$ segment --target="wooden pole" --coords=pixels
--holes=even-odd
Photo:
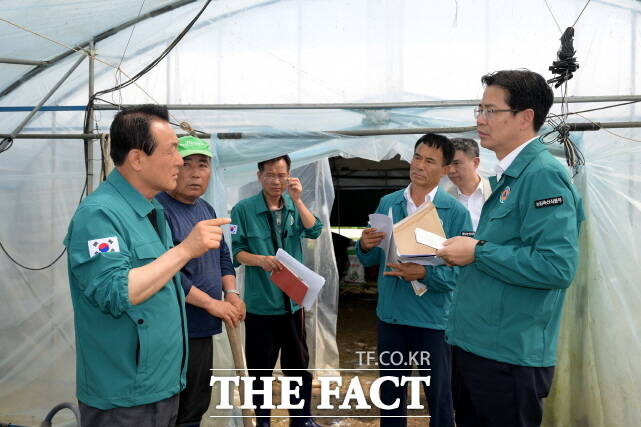
[[[242,351],[242,347],[238,335],[238,328],[228,325],[225,321],[225,326],[231,349],[235,368],[237,376],[242,377],[246,375],[246,369],[245,362]],[[253,415],[252,411],[249,409],[242,409],[243,421],[243,427],[253,427],[252,419]],[[242,401],[244,394],[244,382],[240,380],[239,387],[239,393]]]

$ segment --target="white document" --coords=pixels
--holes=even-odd
[[[394,225],[391,218],[387,215],[381,214],[369,214],[369,220],[370,226],[378,231],[385,232],[385,237],[377,246],[381,248],[386,255],[386,263],[409,262],[413,262],[422,265],[440,265],[444,264],[442,259],[433,255],[399,255],[393,237],[393,229]],[[445,239],[435,234],[419,228],[418,230],[431,234],[444,241]],[[435,247],[435,249],[440,249],[440,247]]]
[[[303,307],[310,310],[325,282],[324,278],[301,263],[284,250],[279,248],[276,254],[276,258],[307,285],[309,288],[303,299],[302,304]]]
[[[386,263],[409,262],[415,262],[422,265],[437,265],[442,264],[442,260],[436,256],[427,257],[416,257],[412,259],[403,257],[399,257],[398,251],[393,238],[393,221],[390,215],[376,214],[369,214],[369,220],[370,226],[380,232],[385,232],[385,237],[377,246],[381,248],[386,255]],[[415,293],[418,296],[422,296],[427,290],[425,285],[417,281],[412,281],[411,283]]]
[[[439,250],[443,248],[443,242],[447,240],[447,239],[434,233],[428,231],[421,228],[416,228],[415,231],[416,241],[421,244],[425,245],[434,249]]]
[[[379,232],[384,232],[385,236],[381,242],[376,246],[381,248],[385,254],[386,262],[392,263],[396,261],[396,247],[393,241],[393,224],[392,219],[388,215],[378,214],[369,214],[369,223],[371,227],[376,229]]]
[[[427,292],[427,287],[422,283],[416,280],[412,280],[411,283],[414,291],[416,295],[420,297],[421,296],[426,292]]]

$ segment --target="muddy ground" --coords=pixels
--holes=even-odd
[[[366,368],[375,369],[375,366],[367,365],[364,353],[360,357],[358,352],[375,352],[376,348],[376,286],[372,284],[365,288],[356,286],[343,288],[339,301],[337,332],[337,341],[340,357],[340,368]],[[318,423],[324,426],[378,426],[378,409],[368,410],[314,410],[314,414]],[[344,398],[351,377],[357,375],[368,399],[368,403],[372,404],[369,398],[369,384],[378,377],[378,370],[342,372],[343,384],[341,391],[341,399]],[[427,411],[410,411],[408,415],[423,416],[408,419],[408,426],[427,426],[430,418],[425,418]],[[279,426],[288,426],[290,421],[286,418],[272,418],[272,425]],[[316,408],[319,403],[319,388],[317,384],[313,391],[313,401],[312,408]],[[283,410],[273,410],[274,415],[286,416],[287,412]],[[274,402],[280,395],[280,390],[274,386]],[[421,392],[421,401],[423,405],[427,406]],[[332,401],[333,405],[338,406],[341,402]],[[328,417],[317,417],[322,414]]]

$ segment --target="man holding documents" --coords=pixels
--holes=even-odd
[[[305,400],[303,409],[289,409],[292,426],[317,426],[311,417],[311,389],[312,375],[307,371],[291,369],[307,369],[309,361],[305,330],[304,311],[270,280],[270,274],[283,268],[275,255],[280,247],[297,260],[302,262],[302,238],[317,238],[322,230],[322,223],[306,207],[301,198],[303,188],[298,178],[290,177],[289,173],[291,161],[286,155],[258,163],[257,177],[262,186],[262,191],[256,195],[240,201],[232,210],[232,247],[235,265],[245,264],[246,268],[244,293],[247,310],[245,322],[246,332],[246,356],[249,375],[259,377],[271,376],[280,351],[282,371],[288,376],[302,377],[303,381],[299,397]],[[270,426],[270,409],[260,409],[264,397],[254,395],[253,404],[257,406],[256,412],[257,426]],[[253,390],[263,390],[262,381],[256,379]],[[300,400],[292,399],[293,405],[297,404]]]
[[[189,427],[198,426],[210,403],[211,397],[211,389],[209,382],[213,360],[213,345],[212,336],[222,332],[221,319],[231,326],[235,326],[244,319],[245,309],[236,286],[235,274],[227,244],[223,238],[219,248],[207,251],[202,256],[190,260],[181,270],[181,283],[184,292],[189,340],[189,353],[187,375],[187,386],[180,394],[179,410],[176,425],[180,427]],[[209,142],[189,135],[179,138],[178,151],[184,162],[178,175],[176,189],[159,193],[155,198],[165,208],[165,215],[172,234],[173,242],[177,246],[185,239],[194,225],[200,221],[216,218],[216,213],[211,205],[201,198],[207,189],[211,172],[211,162],[212,154]]]
[[[581,200],[565,167],[550,154],[537,135],[553,102],[553,93],[542,76],[527,70],[505,70],[483,76],[484,94],[475,114],[482,146],[495,152],[498,160],[497,176],[489,178],[494,191],[483,207],[475,238],[457,237],[449,240],[438,254],[450,264],[462,266],[447,330],[447,338],[453,349],[456,421],[458,427],[479,426],[539,426],[542,420],[542,399],[548,395],[556,361],[556,349],[565,292],[576,272],[579,251],[578,239],[583,213]]]
[[[445,426],[450,427],[454,424],[453,415],[450,377],[451,367],[449,346],[445,343],[444,332],[458,269],[442,265],[423,265],[412,262],[398,263],[379,246],[384,240],[387,234],[374,228],[367,228],[357,244],[357,255],[364,266],[379,265],[377,314],[378,318],[378,350],[381,376],[392,376],[400,378],[411,374],[411,354],[429,355],[429,360],[419,357],[417,363],[421,376],[431,376],[430,386],[424,388],[429,406],[430,426],[434,427]],[[426,134],[417,141],[413,158],[410,165],[410,185],[405,189],[383,196],[375,213],[391,216],[393,223],[397,223],[414,214],[419,215],[433,204],[442,224],[442,229],[448,238],[471,232],[472,227],[469,214],[463,205],[446,192],[438,188],[439,179],[446,173],[454,155],[452,143],[442,135]],[[406,387],[385,381],[380,392],[383,404],[392,405],[398,400],[399,404],[396,409],[381,409],[381,426],[406,426],[406,396]],[[395,364],[389,359],[380,356],[399,352],[404,355],[402,363]]]

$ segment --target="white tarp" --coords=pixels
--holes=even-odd
[[[419,0],[329,0],[213,1],[194,28],[168,57],[134,86],[104,97],[108,102],[205,104],[209,103],[386,102],[478,98],[481,94],[480,76],[492,70],[526,67],[545,75],[558,50],[560,33],[544,2],[498,0],[430,2]],[[637,368],[641,351],[639,332],[641,295],[636,284],[640,258],[635,239],[641,220],[639,131],[613,129],[633,142],[603,131],[574,135],[583,148],[587,165],[577,177],[589,217],[584,225],[581,269],[568,294],[553,396],[545,403],[547,425],[624,426],[641,424],[641,376]],[[473,125],[472,107],[429,109],[396,109],[374,112],[339,110],[279,110],[171,111],[175,121],[189,120],[194,128],[208,132],[235,130],[281,133],[281,137],[220,142],[222,168],[228,206],[255,191],[255,161],[285,152],[291,153],[313,210],[327,220],[334,197],[326,157],[337,154],[379,160],[398,154],[409,160],[416,136],[353,138],[339,139],[305,132],[343,129]],[[0,420],[36,424],[55,403],[74,399],[74,346],[73,321],[64,260],[45,270],[33,272],[21,268],[0,252]],[[42,267],[60,254],[67,224],[77,205],[85,179],[82,140],[17,140],[0,158],[0,242],[20,263]],[[641,3],[637,1],[591,1],[576,26],[575,45],[580,68],[569,83],[568,96],[631,95],[641,89]],[[136,2],[13,1],[0,0],[0,17],[72,47],[139,14],[174,2],[151,0]],[[160,53],[205,3],[197,1],[118,32],[95,46],[99,60],[121,65],[132,76]],[[337,300],[335,264],[323,256],[332,243],[325,233],[305,251],[310,265],[329,279],[311,323],[315,366],[336,366],[337,354],[334,337]],[[79,57],[76,52],[0,98],[0,133],[10,133],[28,112],[7,111],[5,107],[34,106]],[[64,52],[64,48],[0,20],[0,56],[44,61]],[[38,112],[24,132],[82,133],[82,111]],[[81,106],[87,103],[88,67],[86,59],[45,105]],[[561,27],[571,26],[585,4],[583,0],[548,1]],[[639,120],[640,105],[632,105],[584,114],[593,120]],[[0,63],[0,92],[33,67]],[[96,91],[108,88],[127,76],[118,76],[110,66],[96,63]],[[107,131],[113,112],[96,112],[98,132]],[[483,171],[491,172],[492,153],[483,152]],[[593,108],[604,104],[571,104],[570,110]],[[92,162],[96,174],[100,163]]]

